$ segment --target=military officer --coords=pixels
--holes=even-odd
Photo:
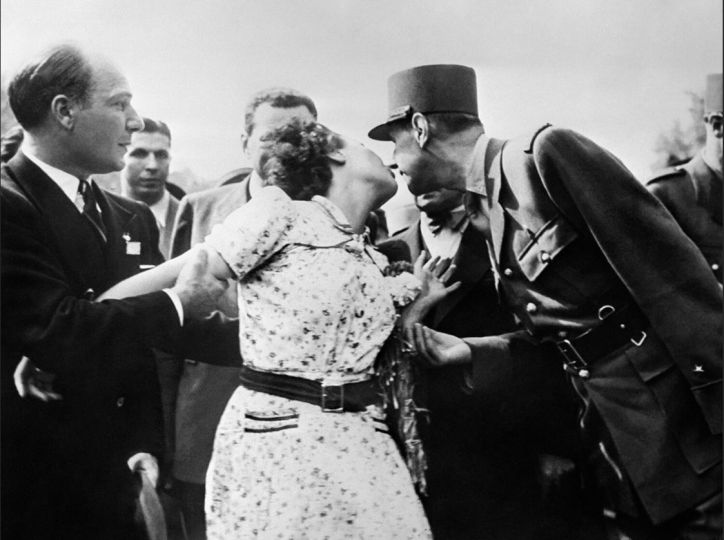
[[[369,132],[372,139],[394,141],[394,158],[414,195],[443,187],[466,192],[466,204],[472,226],[484,233],[500,292],[525,330],[498,336],[461,338],[416,325],[414,347],[432,365],[471,364],[475,386],[484,387],[489,373],[499,373],[523,342],[553,343],[581,403],[581,433],[586,446],[584,468],[615,538],[681,538],[698,531],[701,537],[716,538],[721,534],[721,439],[722,425],[721,374],[722,368],[721,323],[722,292],[703,256],[665,209],[612,154],[576,132],[547,125],[518,138],[505,141],[487,137],[478,117],[475,70],[458,64],[413,67],[389,78],[389,114],[386,121]]]
[[[705,145],[694,158],[682,166],[670,168],[648,180],[647,187],[651,193],[658,197],[671,213],[684,231],[697,245],[704,255],[720,283],[722,282],[722,243],[724,239],[722,228],[722,166],[724,123],[723,118],[722,73],[707,75],[705,99],[705,115],[703,119],[706,131],[706,140]]]

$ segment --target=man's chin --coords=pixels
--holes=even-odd
[[[416,196],[420,196],[430,192],[438,188],[440,186],[432,185],[433,183],[428,181],[420,180],[414,180],[408,176],[406,179],[408,189],[412,195]]]

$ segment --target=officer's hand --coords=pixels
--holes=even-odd
[[[418,323],[413,326],[413,347],[417,354],[427,361],[432,366],[441,366],[465,364],[472,362],[472,354],[469,346],[465,341],[458,337],[433,330],[421,324]]]
[[[180,272],[173,290],[178,296],[183,306],[184,318],[203,318],[216,309],[220,298],[228,286],[227,276],[217,276],[212,269],[226,264],[217,260],[221,257],[215,252],[210,252],[204,247],[195,250]]]
[[[20,396],[24,398],[31,398],[46,402],[61,400],[63,396],[53,391],[53,382],[56,375],[42,371],[33,364],[28,357],[23,357],[16,368],[14,375],[14,384]]]

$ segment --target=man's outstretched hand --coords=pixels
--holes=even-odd
[[[202,247],[195,250],[180,272],[175,285],[172,289],[178,296],[183,306],[184,318],[202,318],[208,315],[217,308],[218,303],[228,286],[227,278],[221,279],[212,272],[210,257],[220,258],[217,253],[210,254],[206,248]]]

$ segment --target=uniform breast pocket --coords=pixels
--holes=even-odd
[[[579,236],[577,232],[562,216],[558,215],[546,223],[534,234],[530,240],[516,255],[520,269],[529,281],[534,281],[550,266],[556,261],[560,260],[567,247],[571,245]]]

